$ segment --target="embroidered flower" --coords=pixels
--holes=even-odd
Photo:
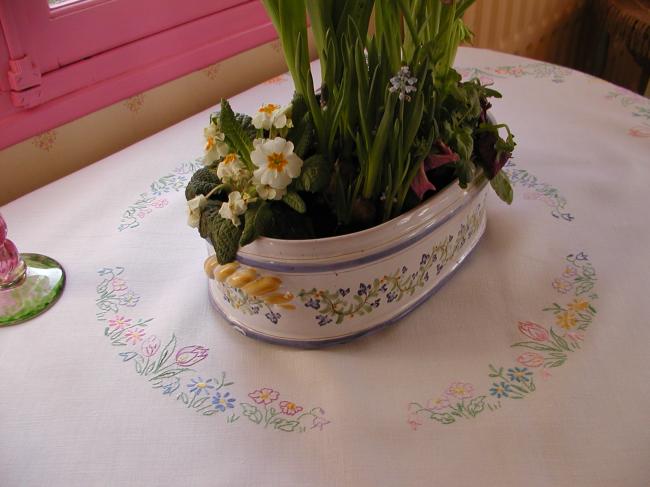
[[[417,78],[411,76],[410,70],[408,66],[402,66],[396,76],[392,77],[390,80],[390,85],[389,90],[391,93],[398,92],[399,99],[405,101],[410,101],[411,99],[410,93],[417,91],[415,84],[417,83]]]
[[[474,387],[471,383],[454,382],[448,386],[445,392],[446,395],[459,399],[468,399],[473,397]]]
[[[286,188],[280,189],[273,188],[269,185],[260,184],[256,185],[256,189],[257,193],[262,199],[269,200],[281,200],[286,193]]]
[[[515,367],[507,369],[507,375],[511,381],[522,382],[528,382],[533,373],[529,371],[525,368]]]
[[[581,299],[576,299],[571,303],[567,305],[568,309],[575,312],[579,312],[586,311],[589,307],[589,302],[585,300]]]
[[[115,291],[122,291],[127,289],[128,287],[125,281],[121,279],[117,278],[116,278],[111,281],[111,286],[114,292]]]
[[[204,195],[201,194],[187,201],[188,225],[193,228],[197,228],[200,222],[201,212],[207,204],[208,200]]]
[[[443,410],[449,407],[450,405],[449,399],[446,397],[439,397],[434,399],[430,399],[427,404],[428,408],[438,412]]]
[[[321,408],[316,408],[316,410],[318,414],[315,414],[312,423],[311,429],[318,428],[321,432],[324,426],[330,423],[331,422],[324,417],[325,411]],[[312,412],[314,411],[313,409]]]
[[[576,317],[572,312],[568,311],[562,311],[556,315],[556,324],[561,327],[567,330],[573,328],[576,324]]]
[[[521,364],[530,367],[541,367],[544,363],[544,357],[538,353],[534,352],[526,352],[517,357],[516,361]]]
[[[267,405],[277,400],[279,396],[279,392],[269,388],[262,388],[261,390],[257,390],[248,394],[248,395],[255,403]]]
[[[571,282],[567,281],[564,279],[555,279],[552,283],[552,287],[562,294],[566,294],[568,292],[573,288],[573,284]]]
[[[169,383],[162,387],[163,391],[163,395],[170,395],[178,389],[180,385],[180,379],[181,378],[175,377],[173,381]]]
[[[160,341],[158,337],[154,336],[150,336],[142,342],[141,346],[141,350],[142,354],[146,357],[150,357],[156,354],[160,347]]]
[[[288,401],[282,401],[278,404],[280,405],[280,410],[285,414],[291,416],[301,412],[304,409],[300,406],[299,406],[292,402]]]
[[[248,195],[243,195],[238,191],[234,191],[228,194],[228,202],[224,202],[220,207],[219,214],[222,218],[231,220],[234,226],[240,226],[240,221],[239,216],[245,213],[247,209],[247,203],[245,197]]]
[[[570,331],[566,333],[566,337],[575,342],[582,341],[584,340],[584,334],[578,331]]]
[[[571,266],[566,266],[562,274],[563,277],[570,278],[574,277],[577,275],[577,271],[575,267]]]
[[[212,383],[214,379],[209,379],[205,382],[200,376],[191,380],[190,384],[186,384],[190,392],[199,395],[204,391],[208,396],[210,393],[210,389],[214,389],[215,386]]]
[[[228,145],[224,142],[225,138],[224,134],[220,132],[216,124],[212,123],[204,129],[204,135],[206,142],[204,149],[205,152],[203,162],[205,165],[209,165],[229,153]]]
[[[142,340],[146,334],[143,328],[131,328],[125,332],[124,336],[126,341],[134,345]]]
[[[518,328],[521,333],[527,336],[535,341],[542,342],[546,341],[549,337],[549,333],[545,328],[538,324],[528,321],[519,321]]]
[[[229,152],[219,164],[217,168],[217,175],[223,182],[236,181],[248,178],[249,174],[244,164],[240,159],[237,154]]]
[[[231,393],[227,392],[222,395],[220,392],[216,392],[211,401],[214,406],[216,410],[223,412],[227,409],[231,409],[234,408],[234,404],[237,399],[229,397]]]
[[[252,162],[258,167],[253,174],[253,181],[256,186],[263,185],[267,185],[280,190],[284,189],[291,183],[292,179],[298,177],[300,174],[303,162],[297,155],[293,153],[294,147],[293,143],[277,136],[276,138],[263,140],[258,138],[254,142],[254,149],[251,153]]]
[[[115,316],[114,318],[108,321],[109,327],[115,328],[117,330],[121,330],[125,329],[129,325],[132,320],[126,318],[122,316]]]
[[[195,346],[187,346],[182,348],[177,352],[176,357],[176,364],[182,367],[188,367],[194,365],[207,357],[209,349],[201,346],[193,345]]]
[[[498,383],[493,383],[493,387],[489,389],[490,394],[498,398],[504,397],[507,398],[510,392],[512,392],[510,385],[503,382]]]
[[[260,107],[252,119],[252,123],[255,128],[260,129],[269,130],[273,127],[280,129],[286,127],[290,128],[293,125],[287,115],[291,107],[289,106],[283,108],[279,105],[269,103]]]

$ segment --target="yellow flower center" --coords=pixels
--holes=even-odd
[[[288,402],[290,403],[286,404],[286,408],[289,410],[291,410],[295,409],[296,405],[294,403]]]
[[[208,385],[204,382],[200,382],[196,384],[196,387],[201,388],[201,389],[206,387]]]
[[[229,164],[236,160],[237,156],[237,155],[233,153],[229,153],[231,154],[226,155],[222,162],[225,164]]]
[[[267,156],[268,165],[267,166],[269,169],[281,172],[287,164],[288,162],[283,153],[273,153]]]
[[[275,111],[280,108],[280,106],[275,104],[269,103],[271,104],[263,105],[258,111],[261,113],[265,113],[266,115],[270,115]]]

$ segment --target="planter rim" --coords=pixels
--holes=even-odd
[[[237,254],[237,261],[248,266],[274,271],[299,273],[304,272],[333,271],[368,263],[388,256],[422,239],[451,218],[482,192],[488,181],[483,177],[479,177],[465,189],[460,188],[456,179],[440,192],[404,214],[371,228],[345,235],[316,239],[288,240],[263,237],[240,249]]]

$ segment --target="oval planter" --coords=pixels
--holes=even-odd
[[[425,301],[450,278],[478,242],[485,230],[487,181],[483,178],[463,190],[454,182],[436,195],[405,214],[378,226],[356,233],[328,238],[308,240],[287,240],[260,238],[239,250],[236,262],[220,266],[216,261],[212,246],[205,267],[209,277],[209,294],[216,309],[238,331],[245,335],[270,342],[306,348],[314,348],[329,344],[341,343],[377,330],[400,319]]]

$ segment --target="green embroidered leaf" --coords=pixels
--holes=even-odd
[[[550,332],[552,337],[557,345],[562,349],[563,349],[567,351],[571,351],[566,340],[560,336],[555,333],[555,331],[551,328]]]
[[[186,200],[192,199],[200,194],[206,195],[216,186],[220,184],[220,181],[216,173],[206,167],[204,167],[195,172],[192,176],[186,188],[185,193]]]
[[[435,413],[435,412],[431,414],[430,418],[443,424],[450,424],[455,422],[455,419],[451,414],[447,413]]]
[[[531,341],[525,342],[519,342],[510,346],[515,347],[522,347],[527,348],[538,351],[558,351],[558,349],[554,347],[540,343]]]
[[[330,182],[332,165],[329,162],[326,157],[320,154],[316,154],[304,161],[300,176],[294,181],[293,186],[298,190],[302,190],[312,192],[320,192],[327,188]]]
[[[217,236],[213,232],[210,236],[211,241],[215,249],[217,260],[221,265],[234,261],[239,247],[239,241],[242,231],[241,226],[236,226],[228,220],[226,220],[219,226]]]
[[[252,149],[252,141],[240,123],[227,100],[222,99],[221,103],[220,122],[220,126],[231,149],[238,153],[241,158],[250,164],[250,152]]]
[[[587,293],[593,289],[594,285],[595,284],[591,281],[583,281],[575,287],[575,290],[576,296],[579,296]]]
[[[306,212],[306,207],[305,203],[298,193],[292,191],[288,191],[282,199],[283,202],[295,211],[302,214]]]
[[[243,416],[247,417],[251,421],[257,424],[261,423],[263,419],[263,415],[261,411],[255,406],[247,403],[239,403],[243,410]]]
[[[156,365],[155,371],[159,370],[161,366],[163,366],[168,359],[173,353],[175,351],[176,343],[176,339],[175,334],[172,334],[172,337],[162,350],[160,354],[160,357]]]
[[[471,400],[466,407],[467,413],[474,417],[485,409],[485,396],[480,396]]]
[[[285,420],[283,419],[279,421],[274,425],[275,429],[286,432],[292,432],[301,424],[297,421],[295,420]]]
[[[490,180],[490,184],[500,199],[508,204],[511,204],[513,200],[513,190],[507,175],[504,171],[499,171],[495,176],[495,177]]]

